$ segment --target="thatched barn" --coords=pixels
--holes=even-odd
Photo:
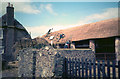
[[[13,47],[15,43],[19,40],[23,38],[26,38],[31,39],[31,37],[27,31],[22,25],[23,24],[19,24],[21,23],[17,21],[14,17],[14,8],[12,4],[8,3],[8,6],[6,8],[6,14],[5,14],[1,17],[0,18],[0,52],[2,55],[3,59],[7,61],[12,61],[16,59],[13,57],[15,50]]]
[[[75,48],[90,48],[95,52],[96,56],[96,58],[101,59],[110,59],[114,60],[115,59],[120,60],[120,25],[119,27],[120,18],[118,21],[118,18],[111,18],[113,19],[109,19],[93,23],[89,24],[87,24],[80,26],[67,29],[54,32],[49,35],[53,35],[57,37],[59,36],[55,35],[59,33],[64,33],[65,35],[65,37],[58,42],[60,45],[64,46],[64,43],[69,40],[73,41],[72,42],[75,46]],[[49,38],[47,36],[46,40],[48,40],[50,42]],[[54,41],[55,45],[57,43],[55,39]]]

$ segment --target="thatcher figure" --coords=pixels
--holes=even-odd
[[[65,37],[65,35],[64,34],[60,34],[59,38],[58,39],[57,41],[58,43],[60,39]]]
[[[46,37],[48,37],[49,33],[50,35],[51,30],[54,30],[52,29],[54,28],[50,29],[49,30],[47,33]]]

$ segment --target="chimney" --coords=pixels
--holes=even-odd
[[[13,4],[8,3],[7,9],[6,13],[7,11],[6,15],[7,13],[7,18],[6,16],[7,22],[7,26],[14,26],[14,9]]]

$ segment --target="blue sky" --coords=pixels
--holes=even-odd
[[[49,2],[45,3],[41,3],[41,2],[38,3],[34,2],[36,3],[31,3],[31,5],[33,5],[37,6],[37,8],[41,6],[39,5],[45,5],[43,6],[52,5],[52,9],[54,10],[54,13],[50,13],[50,12],[44,9],[44,10],[41,11],[43,12],[36,14],[30,14],[26,13],[16,12],[15,17],[19,19],[21,23],[22,23],[26,26],[33,26],[46,25],[44,26],[60,24],[64,25],[73,24],[77,23],[80,19],[81,20],[87,16],[92,15],[90,14],[100,13],[104,12],[105,9],[110,8],[117,8],[117,3],[110,2],[110,3],[105,2],[99,3],[101,2],[71,2],[73,3],[69,2],[55,2],[51,3]],[[33,23],[28,23],[31,22]]]
[[[46,33],[48,29],[53,28],[55,32],[56,31],[62,29],[64,29],[72,27],[79,26],[81,25],[90,23],[95,22],[106,19],[113,18],[117,17],[118,15],[118,2],[13,2],[13,4],[15,8],[15,18],[23,25],[24,25],[27,30],[32,33],[32,37],[34,38],[35,37],[40,36]],[[2,7],[2,13],[5,13],[5,9],[3,9],[8,4],[4,3],[3,2]]]

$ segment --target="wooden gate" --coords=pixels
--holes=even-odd
[[[111,78],[111,77],[120,79],[120,60],[119,62],[113,61],[106,60],[108,61],[106,61],[102,60],[104,61],[89,60],[85,59],[84,61],[84,59],[68,58],[70,59],[66,58],[64,59],[63,70],[63,78],[74,78],[72,77],[77,78],[96,78],[94,79],[99,78],[97,79],[108,77],[106,78]]]

